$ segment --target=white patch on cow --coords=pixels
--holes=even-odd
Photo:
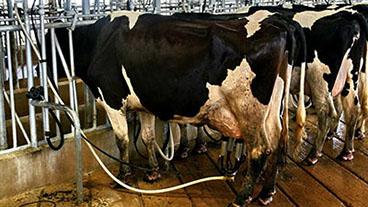
[[[270,12],[265,10],[259,10],[247,18],[249,21],[245,26],[247,33],[247,38],[251,37],[252,35],[258,31],[261,27],[261,22],[265,19],[273,14],[273,13]]]
[[[128,17],[129,21],[129,28],[132,29],[135,25],[138,19],[138,17],[143,13],[131,11],[115,11],[110,14],[110,22],[111,22],[117,17],[124,16]]]
[[[125,69],[123,65],[122,67],[122,72],[124,79],[126,82],[128,86],[130,94],[128,95],[126,99],[127,105],[128,108],[131,109],[138,110],[142,110],[147,111],[142,105],[138,97],[135,92],[131,83],[131,81],[127,74]]]
[[[126,118],[124,109],[118,110],[111,108],[106,102],[103,95],[102,91],[98,86],[98,90],[101,96],[101,100],[100,98],[97,98],[97,102],[102,105],[107,113],[108,116],[115,134],[120,138],[123,139],[128,139],[127,133],[128,133]]]
[[[315,52],[315,56],[312,63],[308,64],[308,68],[310,68],[311,65],[316,66],[318,66],[318,71],[321,71],[323,73],[330,74],[331,72],[329,68],[326,64],[322,63],[318,57],[318,53],[315,49],[314,54]]]
[[[296,13],[293,18],[293,20],[299,23],[302,27],[306,27],[310,29],[315,22],[316,21],[321,18],[327,16],[331,15],[338,12],[339,11],[333,10],[325,10],[323,11],[307,11]]]
[[[136,96],[136,94],[134,90],[129,77],[128,77],[125,69],[123,65],[122,67],[122,73],[125,80],[128,86],[130,93],[131,94],[134,96]]]

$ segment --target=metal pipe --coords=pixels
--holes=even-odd
[[[64,111],[66,111],[71,117],[74,123],[75,131],[74,130],[75,140],[76,164],[76,183],[77,199],[77,203],[78,205],[82,203],[83,201],[83,181],[82,183],[83,175],[83,168],[81,148],[81,132],[80,121],[78,116],[77,113],[70,108],[64,105],[56,104],[48,102],[43,101],[31,100],[30,103],[34,106],[40,107],[57,110]]]
[[[73,40],[72,31],[68,29],[69,48],[70,60],[70,73],[72,78],[69,80],[70,102],[72,110],[74,110],[78,115],[78,110],[77,95],[75,79],[75,72],[74,57]]]
[[[84,102],[85,106],[84,117],[84,127],[86,127],[88,128],[93,126],[93,110],[94,103],[93,105],[94,100],[93,96],[90,91],[87,85],[84,85],[83,89],[84,91]],[[90,1],[88,0],[82,0],[82,14],[85,15],[90,13]],[[74,82],[74,87],[75,85],[75,80]]]
[[[64,10],[68,12],[71,11],[71,0],[67,0],[65,1]]]
[[[87,15],[85,14],[90,14],[90,1],[88,0],[82,0],[82,14]]]
[[[33,74],[32,60],[31,49],[31,43],[30,41],[27,37],[25,41],[26,42],[25,47],[26,45],[26,59],[28,75],[27,80],[27,85],[29,91],[34,85]],[[29,101],[29,122],[30,128],[31,146],[33,147],[37,147],[36,123],[35,116],[35,107],[31,105],[30,100]],[[25,32],[29,34],[30,32],[30,28],[28,12],[28,0],[23,0],[24,18],[25,27],[26,31]]]
[[[10,101],[11,118],[12,132],[13,144],[13,148],[17,147],[17,134],[15,118],[15,107],[14,92],[13,77],[12,72],[13,74],[12,65],[12,55],[10,45],[11,45],[10,36],[10,32],[6,32],[7,48],[8,64],[9,82]]]
[[[11,52],[12,54],[13,60],[11,64],[12,64],[12,69],[14,70],[13,77],[13,81],[15,78],[15,84],[17,88],[19,87],[19,83],[17,77],[17,71],[18,61],[16,57],[17,57],[16,48],[16,40],[15,35],[14,33],[10,33],[10,43],[9,47],[11,48]],[[13,18],[14,17],[13,10],[13,5],[11,0],[7,0],[8,8],[8,16],[9,18]],[[15,23],[13,22],[9,22],[10,25],[12,25]],[[14,84],[14,81],[13,82]]]
[[[162,13],[161,12],[161,1],[159,0],[153,0],[153,3],[154,9],[153,13],[158,14]]]
[[[55,85],[55,86],[58,90],[58,80],[57,63],[56,53],[55,36],[55,28],[51,28],[50,30],[51,36],[51,45],[52,63],[53,77],[52,77],[54,81]],[[60,111],[56,111],[56,116],[59,120],[60,118]],[[60,103],[54,94],[55,98],[54,99],[56,104]],[[57,137],[60,137],[60,133],[58,129],[57,132]],[[50,77],[49,77],[50,79],[52,78]]]
[[[41,68],[41,74],[40,78],[42,87],[43,85],[43,89],[44,97],[45,101],[48,101],[48,95],[47,76],[47,66],[45,61],[42,61],[46,59],[46,47],[45,36],[45,32],[44,21],[45,23],[44,14],[45,10],[44,9],[44,2],[43,0],[39,0],[39,5],[40,25],[40,29],[41,49],[41,58],[42,60],[40,64]],[[48,109],[46,108],[42,108],[43,125],[44,135],[45,140],[49,138],[50,138],[50,126],[49,122]]]
[[[5,70],[4,63],[4,52],[3,47],[2,34],[0,37],[0,150],[4,150],[8,148],[7,139],[6,126],[5,113],[5,109],[4,96],[2,92],[3,91],[5,87],[4,88],[5,73],[4,75]]]
[[[100,14],[100,0],[95,0],[93,12],[95,14]]]
[[[56,23],[46,23],[45,26],[46,29],[53,28],[62,28],[69,27],[73,24],[70,22],[58,22]],[[21,26],[19,25],[4,25],[0,26],[0,32],[14,31],[18,31],[21,30]],[[96,20],[86,20],[82,21],[78,21],[76,24],[76,26],[82,26],[89,25],[95,23]],[[40,29],[39,28],[36,24],[36,29]]]

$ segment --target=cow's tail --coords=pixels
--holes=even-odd
[[[294,28],[289,26],[290,22],[289,19],[283,18],[287,23],[285,28],[287,32],[287,44],[286,49],[287,51],[284,58],[283,66],[286,70],[281,73],[283,73],[284,81],[283,103],[282,116],[282,126],[279,143],[279,147],[280,153],[278,162],[281,166],[285,166],[288,153],[289,143],[289,110],[288,112],[289,102],[290,88],[292,71],[296,54],[296,39],[294,34],[295,32]]]
[[[305,92],[304,85],[305,87],[306,65],[306,61],[307,51],[306,40],[305,35],[303,30],[299,24],[295,22],[297,31],[296,30],[297,40],[300,45],[297,59],[299,59],[301,63],[300,64],[301,71],[300,76],[299,94],[297,110],[296,114],[296,118],[295,135],[294,133],[295,141],[295,148],[293,154],[294,158],[295,157],[299,154],[304,138],[304,129],[306,121],[306,114],[304,92]]]

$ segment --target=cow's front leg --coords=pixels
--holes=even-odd
[[[143,142],[147,144],[148,159],[149,165],[152,170],[152,171],[148,173],[145,177],[146,182],[153,182],[158,180],[161,176],[159,172],[159,167],[155,152],[155,117],[152,115],[145,112],[140,112],[139,114],[142,128],[141,129],[141,134]]]
[[[199,154],[203,154],[203,153],[207,152],[207,146],[206,146],[207,144],[204,137],[205,137],[202,127],[197,127],[197,137],[195,143],[195,149],[194,147],[195,152]]]
[[[129,143],[128,130],[126,114],[126,107],[124,104],[119,111],[110,107],[105,101],[100,101],[102,100],[98,99],[98,102],[104,107],[106,111],[114,132],[116,136],[115,136],[118,149],[119,149],[120,155],[120,159],[123,161],[127,163],[129,162],[129,149],[128,151]],[[131,171],[129,166],[121,163],[119,168],[119,172],[117,177],[121,180],[123,180],[129,175],[131,175]]]

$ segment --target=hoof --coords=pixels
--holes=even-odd
[[[130,170],[128,171],[123,173],[119,173],[118,176],[116,176],[118,179],[124,183],[126,183],[128,178],[128,177],[132,175],[130,171]],[[125,188],[119,184],[118,183],[114,181],[114,182],[111,183],[112,187],[112,188],[117,189]]]
[[[189,149],[190,151],[189,147],[185,147],[185,148],[180,149],[178,153],[177,158],[181,159],[185,159],[188,158],[189,154]]]
[[[329,140],[334,138],[338,138],[339,137],[337,132],[335,131],[329,131],[327,134],[327,139],[329,139]]]
[[[354,157],[353,152],[354,151],[349,151],[343,150],[337,158],[338,159],[342,161],[349,161],[353,160]]]
[[[197,154],[202,154],[207,152],[207,149],[206,144],[202,143],[197,145],[196,146],[194,150]]]
[[[354,137],[355,135],[355,139],[361,140],[365,138],[365,136],[363,132],[359,129],[358,128],[355,132]]]
[[[153,171],[149,173],[148,172],[144,178],[144,181],[149,183],[153,183],[157,181],[161,178],[161,175],[158,170],[154,170],[156,171]]]
[[[307,166],[311,166],[317,164],[319,160],[318,160],[321,156],[322,158],[322,153],[317,153],[318,152],[314,153],[310,153],[306,158],[304,161],[304,162]]]
[[[265,198],[260,198],[258,199],[259,203],[260,204],[264,206],[269,205],[273,200],[273,196],[271,195]]]

